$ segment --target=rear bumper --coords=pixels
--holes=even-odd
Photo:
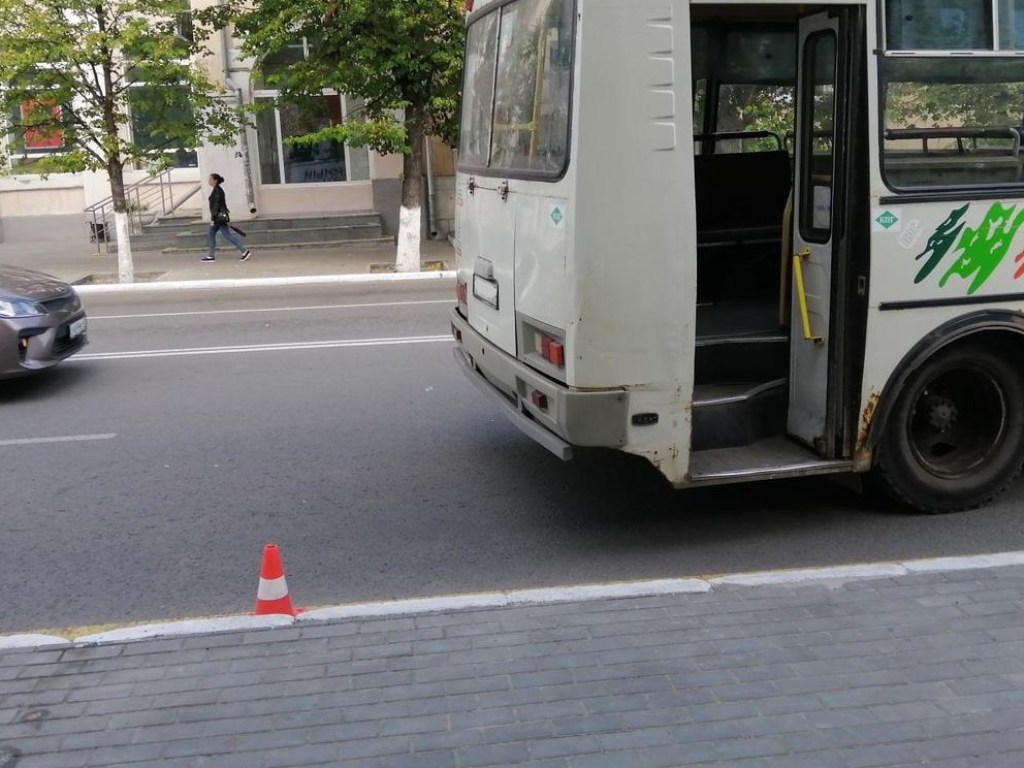
[[[540,444],[564,460],[571,458],[572,446],[618,448],[626,444],[628,415],[628,394],[623,390],[578,391],[554,381],[498,348],[472,328],[467,320],[453,308],[450,318],[453,329],[457,334],[458,346],[455,350],[455,357],[462,370],[477,387],[488,396],[515,425]],[[531,403],[531,394],[537,391],[547,399],[547,410],[542,410]]]

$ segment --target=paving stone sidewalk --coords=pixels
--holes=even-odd
[[[247,768],[342,766],[349,768],[452,768],[525,765],[541,768],[700,766],[812,768],[927,765],[936,768],[1021,768],[1024,754],[1024,567],[785,587],[718,587],[713,593],[585,602],[295,626],[271,630],[53,650],[13,651],[0,656],[0,768],[123,766]]]

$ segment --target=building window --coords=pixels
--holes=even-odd
[[[173,86],[157,86],[142,84],[136,84],[131,87],[129,94],[132,140],[137,147],[152,154],[156,158],[162,157],[173,167],[197,167],[198,163],[195,148],[186,145],[181,136],[165,129],[169,126],[187,125],[192,119],[192,109],[187,85]]]
[[[312,43],[306,38],[265,58],[254,75],[256,84],[256,104],[262,107],[256,115],[257,147],[261,183],[265,185],[325,183],[362,181],[370,179],[369,154],[367,147],[355,148],[334,140],[299,145],[290,143],[290,139],[316,132],[328,126],[340,124],[358,114],[362,107],[360,100],[328,91],[320,95],[295,99],[288,102],[279,101],[276,76],[282,69],[307,59]]]
[[[38,162],[48,156],[61,153],[65,148],[60,128],[62,110],[60,105],[50,100],[38,99],[24,102],[12,110],[10,121],[13,131],[8,138],[9,158],[10,167],[21,173],[34,173]]]

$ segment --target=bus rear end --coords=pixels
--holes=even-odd
[[[639,2],[628,5],[591,0],[477,0],[469,19],[456,189],[457,308],[451,314],[457,359],[471,379],[528,435],[566,460],[575,446],[618,448],[646,456],[675,483],[684,480],[689,426],[682,403],[688,398],[686,320],[693,283],[685,278],[683,223],[689,212],[669,209],[692,170],[689,112],[675,116],[673,29],[677,21],[685,43],[687,3],[671,3],[683,12],[666,21],[664,3]],[[661,145],[624,160],[623,141],[642,150],[645,142]],[[650,199],[613,193],[650,184]],[[653,78],[661,93],[625,85]],[[582,79],[580,63],[588,44],[594,52]],[[609,103],[608,94],[633,94],[626,103]],[[678,103],[689,104],[689,83],[683,78],[677,85],[686,92]],[[622,48],[616,58],[597,54],[611,45]],[[662,121],[652,127],[651,108]],[[677,135],[684,151],[674,151]]]

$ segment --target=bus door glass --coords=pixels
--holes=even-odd
[[[828,416],[834,240],[833,200],[837,193],[836,163],[841,135],[836,117],[838,104],[845,91],[838,79],[840,48],[840,14],[822,13],[800,20],[794,202],[790,384],[788,431],[791,436],[824,454],[832,449],[833,441]]]

